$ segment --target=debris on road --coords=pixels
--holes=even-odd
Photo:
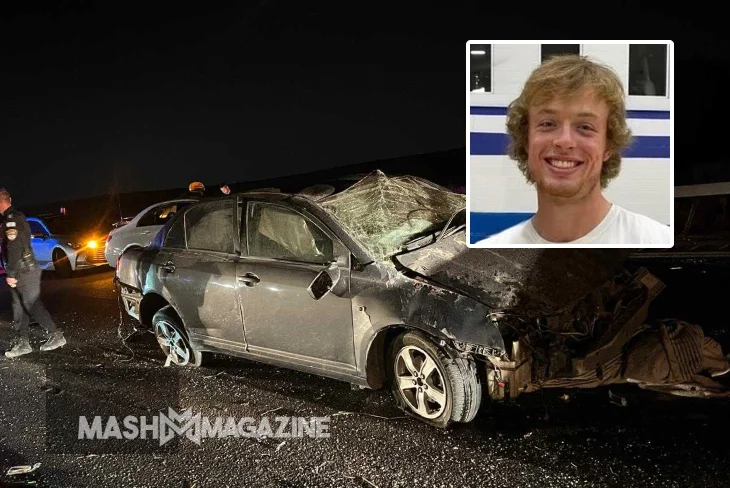
[[[275,412],[282,409],[284,407],[277,407],[279,408],[269,410],[262,413],[261,416],[266,415],[266,414]]]
[[[367,479],[361,476],[343,476],[347,479],[357,480],[361,480],[365,482],[369,485],[375,488],[378,488],[377,485],[376,485]]]
[[[24,465],[16,466],[9,468],[6,474],[8,476],[12,476],[30,473],[38,469],[41,465],[41,463],[36,463],[33,465]]]
[[[409,417],[405,416],[387,417],[371,414],[356,412],[352,412],[340,411],[330,416],[351,415],[362,415],[387,420],[406,419]]]
[[[623,397],[613,394],[611,390],[608,391],[610,401],[611,403],[619,406],[626,407],[628,403],[627,404],[627,400]]]
[[[208,379],[210,378],[217,377],[225,373],[224,371],[221,371],[217,373],[216,374],[203,376],[204,379]]]
[[[316,473],[314,474],[319,474],[319,472],[320,468],[321,468],[328,464],[333,463],[333,461],[326,461],[316,467],[314,471]]]

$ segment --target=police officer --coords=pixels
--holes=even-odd
[[[55,349],[67,343],[62,331],[58,329],[48,312],[40,300],[41,275],[42,271],[35,258],[30,242],[31,234],[29,225],[24,215],[12,206],[10,194],[5,188],[0,188],[0,214],[2,214],[2,256],[6,274],[6,282],[12,289],[13,326],[18,334],[18,339],[14,347],[5,353],[6,357],[13,358],[32,352],[29,340],[29,322],[30,316],[41,325],[50,335],[48,340],[39,348],[44,351]]]

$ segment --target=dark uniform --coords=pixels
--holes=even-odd
[[[40,291],[42,271],[35,257],[31,244],[31,231],[25,215],[11,206],[3,213],[2,232],[2,258],[7,278],[17,278],[17,284],[12,290],[13,326],[18,333],[19,343],[10,351],[6,352],[6,356],[13,357],[30,352],[29,337],[30,316],[41,325],[50,335],[48,341],[41,346],[41,350],[50,350],[61,346],[66,343],[63,333],[59,330],[48,312],[40,300]]]

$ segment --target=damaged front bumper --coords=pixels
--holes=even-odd
[[[499,319],[501,331],[513,339],[505,338],[505,345],[512,346],[502,356],[492,355],[487,351],[471,351],[476,355],[485,357],[487,391],[492,400],[503,401],[546,387],[571,387],[590,388],[618,381],[623,348],[641,331],[647,317],[650,303],[664,289],[664,283],[642,267],[628,279],[619,277],[563,313],[547,317],[515,317],[507,312]],[[465,350],[471,349],[465,344]]]

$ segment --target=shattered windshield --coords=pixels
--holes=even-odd
[[[327,197],[319,201],[323,208],[335,216],[354,238],[361,242],[376,258],[382,259],[397,253],[407,243],[413,239],[428,233],[440,231],[456,211],[466,207],[465,195],[454,193],[443,187],[417,177],[409,176],[389,177],[380,171],[375,171],[343,192]]]

